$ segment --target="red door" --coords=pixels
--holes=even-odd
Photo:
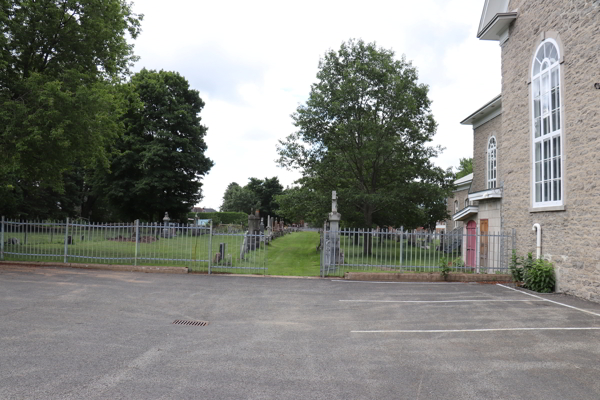
[[[476,231],[477,225],[475,221],[469,221],[467,225],[467,244],[466,265],[467,267],[476,268],[476,244],[477,240]]]

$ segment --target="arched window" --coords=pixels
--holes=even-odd
[[[497,171],[496,167],[497,159],[497,153],[496,140],[493,136],[488,140],[487,155],[487,189],[496,188],[496,179]]]
[[[537,49],[533,63],[532,74],[532,98],[533,106],[532,125],[533,176],[533,206],[545,206],[562,205],[563,194],[562,159],[562,117],[561,90],[560,57],[558,45],[553,39],[547,39]]]

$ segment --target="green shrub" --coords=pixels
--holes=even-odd
[[[553,265],[546,260],[540,259],[536,259],[529,268],[524,271],[523,281],[526,287],[531,290],[542,293],[549,293],[554,291],[555,283],[555,277]]]
[[[439,260],[439,267],[440,273],[444,280],[447,280],[448,275],[451,270],[451,268],[449,264],[451,264],[447,258],[442,256]]]
[[[461,258],[463,257],[456,257],[452,262],[452,266],[453,266],[456,268],[464,268],[465,264],[463,259]]]
[[[511,260],[509,266],[510,271],[512,276],[513,282],[518,283],[523,282],[523,274],[524,270],[521,266],[522,263],[516,253],[516,250],[513,249],[512,252]]]
[[[524,270],[524,273],[532,267],[534,263],[534,259],[531,252],[529,252],[527,256],[527,258],[522,257],[521,259],[521,263]]]

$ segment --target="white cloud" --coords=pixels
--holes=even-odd
[[[290,185],[299,176],[276,167],[276,143],[295,130],[290,115],[307,99],[311,84],[315,82],[319,59],[328,49],[337,49],[343,41],[357,37],[395,51],[399,58],[403,53],[419,71],[420,81],[429,85],[433,113],[440,126],[434,142],[448,148],[436,161],[441,167],[458,166],[458,158],[472,156],[472,129],[458,124],[462,119],[500,92],[499,49],[496,42],[486,43],[476,40],[476,30],[483,5],[483,0],[460,0],[348,1],[308,0],[304,2],[258,1],[211,2],[188,0],[137,0],[134,11],[145,14],[142,33],[135,43],[135,52],[142,57],[135,67],[177,71],[187,78],[193,88],[199,90],[206,105],[201,115],[203,123],[209,128],[206,140],[208,146],[207,155],[215,161],[215,166],[203,180],[204,206],[218,208],[227,185],[232,181],[244,186],[250,177],[264,178],[278,176],[283,185]]]

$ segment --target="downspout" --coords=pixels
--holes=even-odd
[[[539,223],[535,223],[532,228],[532,230],[536,231],[537,229],[536,251],[536,257],[538,260],[541,256],[541,227]]]

